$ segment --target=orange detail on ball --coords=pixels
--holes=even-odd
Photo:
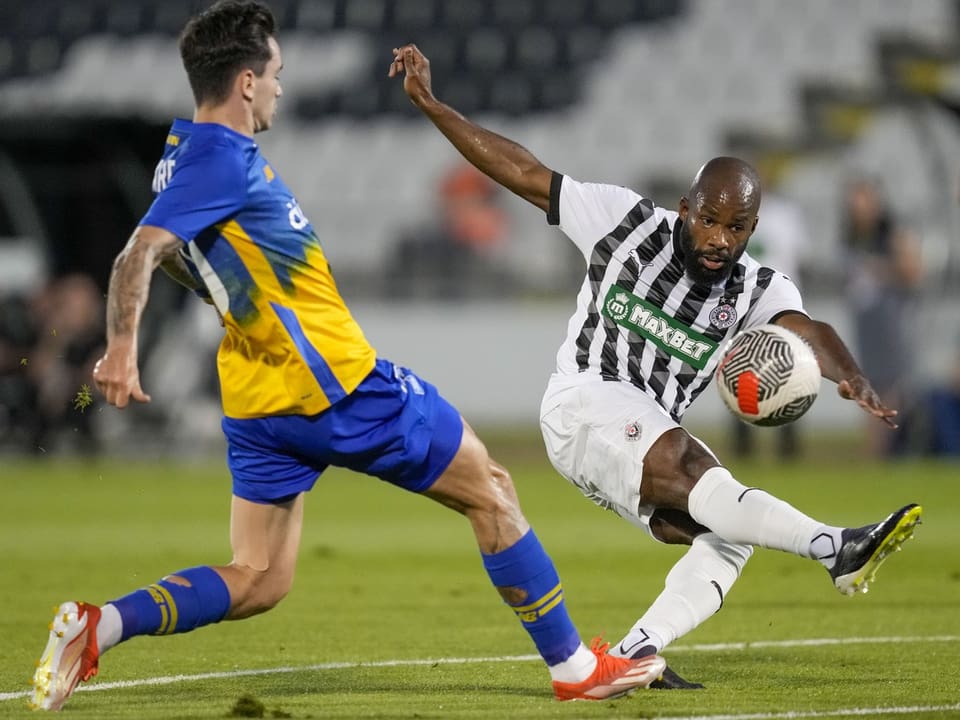
[[[746,414],[753,415],[759,414],[759,379],[756,374],[751,371],[745,371],[738,376],[737,381],[737,400],[740,411]]]

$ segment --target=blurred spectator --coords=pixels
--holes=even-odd
[[[53,280],[31,296],[11,295],[0,301],[0,426],[4,440],[18,448],[36,452],[44,452],[55,447],[65,432],[77,433],[75,449],[82,452],[96,452],[98,448],[92,421],[92,413],[83,406],[83,387],[91,385],[92,366],[102,350],[104,332],[102,321],[104,315],[102,295],[93,279],[82,274],[69,274]]]
[[[460,299],[471,297],[497,297],[509,292],[512,286],[509,275],[498,263],[497,253],[506,240],[507,216],[498,204],[499,187],[470,164],[458,164],[443,177],[438,190],[438,219],[436,223],[404,234],[398,241],[385,269],[385,289],[389,297]]]
[[[800,261],[801,251],[809,241],[802,210],[794,200],[777,192],[767,172],[763,178],[763,191],[757,227],[749,242],[748,253],[764,266],[772,267],[788,276],[800,287]],[[759,429],[733,418],[733,451],[741,458],[753,454],[756,432],[771,432]],[[789,423],[775,429],[777,455],[784,459],[796,457],[799,451],[797,423]]]
[[[917,292],[922,276],[919,242],[913,233],[896,222],[878,182],[867,177],[856,177],[848,182],[844,190],[841,230],[846,262],[847,295],[854,326],[855,351],[858,361],[885,404],[899,410],[899,430],[892,432],[882,423],[874,421],[867,424],[867,446],[871,455],[883,457],[901,454],[906,450],[906,428],[910,420],[912,394],[909,387],[914,369],[914,343],[910,331]]]
[[[929,399],[930,452],[934,455],[956,457],[960,458],[960,344],[958,344],[958,351],[950,374],[943,385],[932,390]]]
[[[950,370],[944,383],[932,389],[928,397],[927,419],[929,439],[928,451],[934,455],[960,458],[960,336],[958,336],[955,356]],[[954,200],[960,204],[960,178],[954,188]]]

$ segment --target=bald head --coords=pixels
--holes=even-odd
[[[756,170],[743,160],[731,157],[717,157],[706,163],[697,173],[687,196],[680,199],[678,213],[681,221],[680,238],[687,275],[696,283],[713,284],[726,280],[746,248],[747,243],[757,224],[761,195],[760,182]]]
[[[761,187],[758,173],[751,165],[738,158],[725,156],[713,158],[700,168],[695,177],[689,191],[689,200],[699,207],[707,197],[725,204],[735,204],[756,213],[759,208],[761,197]]]

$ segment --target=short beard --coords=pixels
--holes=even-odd
[[[716,270],[710,270],[698,261],[702,255],[695,249],[693,239],[685,221],[680,225],[680,244],[684,254],[683,259],[686,274],[695,284],[712,286],[729,278],[737,261],[746,247],[741,248],[736,256],[729,255],[723,267]]]

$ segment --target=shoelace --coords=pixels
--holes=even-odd
[[[596,656],[598,665],[594,677],[604,677],[617,674],[624,671],[624,666],[629,666],[630,661],[626,659],[612,656],[606,653],[610,646],[610,642],[604,642],[602,636],[594,638],[591,642],[590,649]]]
[[[604,641],[602,636],[597,636],[591,640],[590,649],[593,653],[600,655],[606,653],[610,646],[610,643]]]

